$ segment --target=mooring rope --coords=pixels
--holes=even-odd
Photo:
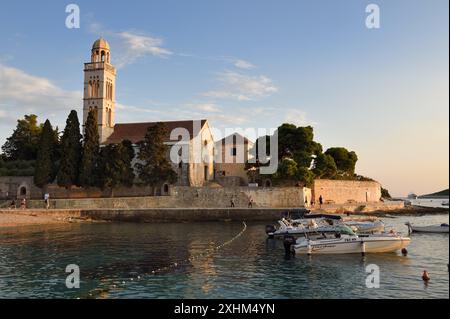
[[[242,222],[243,228],[239,233],[229,240],[215,247],[207,249],[205,252],[192,256],[184,260],[172,263],[169,265],[164,267],[158,268],[146,274],[141,275],[129,278],[128,283],[137,281],[141,280],[150,275],[154,276],[160,273],[164,273],[203,258],[211,257],[214,254],[225,247],[231,244],[243,235],[247,229],[247,225],[246,222]],[[88,293],[87,298],[95,298],[101,295],[109,292],[110,290],[123,288],[127,285],[127,281],[121,281],[120,283],[116,283],[110,286],[112,288],[99,288],[95,289]]]

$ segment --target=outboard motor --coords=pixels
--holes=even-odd
[[[285,236],[284,239],[283,244],[284,242],[285,253],[286,255],[290,255],[293,253],[292,246],[296,244],[296,239],[292,236]]]
[[[274,234],[276,231],[276,229],[274,225],[267,225],[266,228],[266,234],[267,234],[269,238],[274,238]]]

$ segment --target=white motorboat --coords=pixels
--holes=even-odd
[[[332,237],[329,238],[325,236],[318,239],[302,238],[298,240],[292,249],[297,254],[305,254],[309,255],[316,254],[350,254],[385,253],[394,252],[406,248],[410,243],[410,238],[401,236],[395,233],[388,233],[376,235],[365,235],[357,236],[352,230],[347,227],[343,226],[341,232]]]
[[[291,220],[284,218],[280,220],[278,230],[272,225],[266,226],[266,233],[270,238],[277,237],[291,236],[298,237],[309,235],[311,236],[331,233],[334,234],[339,231],[337,227],[344,225],[350,226],[352,230],[359,234],[370,234],[382,232],[384,231],[385,227],[384,223],[380,220],[364,220],[366,221],[348,219],[344,220],[341,216],[336,215],[318,214],[311,214],[303,216],[301,219]]]
[[[447,224],[436,225],[424,226],[419,226],[413,225],[409,222],[405,224],[408,226],[409,232],[412,233],[416,232],[419,233],[449,233],[449,225]]]
[[[315,234],[330,233],[336,233],[336,227],[341,224],[342,220],[341,216],[319,214],[321,215],[305,215],[302,219],[290,220],[284,218],[279,221],[279,228],[277,229],[272,225],[266,226],[266,232],[268,236],[272,238],[277,237],[291,236],[298,237],[303,236],[307,234],[311,235]]]

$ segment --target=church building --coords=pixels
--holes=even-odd
[[[84,64],[84,91],[83,114],[83,125],[85,124],[90,110],[95,110],[97,115],[100,144],[103,145],[119,143],[124,140],[130,140],[133,144],[137,153],[137,143],[143,140],[149,127],[153,126],[157,122],[129,123],[115,123],[116,107],[116,81],[117,71],[111,63],[111,53],[109,44],[105,39],[101,38],[94,42],[91,53],[91,61]],[[214,142],[208,120],[198,120],[174,121],[164,122],[168,128],[169,134],[166,139],[166,144],[173,147],[179,140],[175,137],[170,138],[170,133],[177,129],[189,134],[189,141],[185,148],[189,150],[188,156],[189,160],[178,163],[171,161],[174,170],[178,175],[178,185],[199,187],[204,186],[214,179]],[[170,153],[168,157],[170,162]]]

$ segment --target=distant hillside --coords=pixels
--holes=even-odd
[[[447,189],[445,190],[431,194],[425,195],[420,196],[420,198],[437,197],[449,197],[449,189]]]

